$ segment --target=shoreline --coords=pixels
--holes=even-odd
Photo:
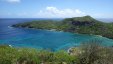
[[[54,29],[43,29],[33,28],[25,27],[21,27],[9,26],[12,28],[23,28],[27,29],[25,28],[29,29],[33,29],[40,30],[53,31],[62,32],[66,32],[76,34],[81,34],[83,33],[75,33],[66,31]],[[90,34],[82,34],[84,35],[90,35],[99,37],[103,37],[105,36],[100,35]],[[113,40],[112,38],[105,37],[105,38],[107,38]]]

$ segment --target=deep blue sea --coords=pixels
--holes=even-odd
[[[44,19],[0,19],[0,44],[4,44],[13,46],[14,47],[20,47],[31,48],[48,49],[54,51],[60,50],[63,49],[67,49],[73,46],[79,46],[81,43],[93,40],[97,40],[101,41],[103,45],[109,46],[113,46],[113,40],[103,37],[99,36],[84,35],[82,34],[74,34],[67,32],[52,31],[46,30],[33,29],[23,28],[16,28],[10,27],[11,25],[19,23],[26,22],[34,20],[46,20]],[[57,19],[52,19],[55,20],[59,20]]]

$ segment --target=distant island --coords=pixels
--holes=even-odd
[[[14,25],[12,25],[12,27],[16,27],[29,28],[43,29],[50,30],[62,31],[67,32],[76,33],[83,34],[96,35],[100,35],[104,37],[106,37],[112,39],[113,39],[113,23],[105,23],[101,21],[99,21],[95,19],[90,16],[85,16],[81,17],[76,17],[70,18],[66,18],[60,21],[50,20],[40,20],[28,22],[16,24]]]

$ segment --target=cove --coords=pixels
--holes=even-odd
[[[33,48],[45,49],[49,49],[53,51],[55,51],[63,49],[67,49],[74,46],[79,46],[81,43],[90,41],[94,40],[98,40],[102,42],[103,45],[108,46],[113,46],[113,40],[111,39],[110,39],[103,37],[91,35],[75,34],[67,32],[52,31],[44,30],[35,29],[21,28],[17,28],[9,27],[12,25],[17,23],[29,21],[34,20],[35,19],[0,19],[0,44],[4,44],[13,46],[14,47],[18,47]]]

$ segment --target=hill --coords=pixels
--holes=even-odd
[[[20,27],[29,28],[44,29],[50,30],[54,29],[58,31],[62,31],[75,33],[86,34],[95,35],[99,35],[109,38],[113,39],[113,35],[112,37],[113,33],[113,23],[106,23],[99,21],[95,19],[90,16],[82,16],[84,17],[79,17],[67,18],[58,22],[53,20],[40,20],[29,22],[22,23],[16,24],[11,26],[16,27]]]

